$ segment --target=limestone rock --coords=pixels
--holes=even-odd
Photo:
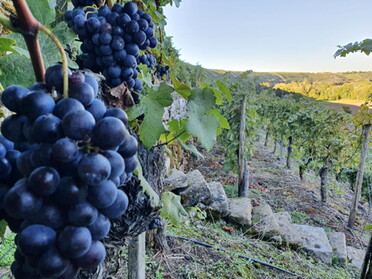
[[[218,218],[224,217],[228,215],[228,199],[224,189],[221,183],[219,182],[211,182],[207,184],[210,191],[210,197],[211,203],[207,208],[207,210],[211,213],[213,217]]]
[[[170,174],[164,181],[165,189],[169,191],[173,191],[179,189],[184,189],[188,187],[187,179],[187,175],[183,173],[183,172],[176,169],[172,169]]]
[[[301,225],[293,224],[294,228],[298,233],[301,239],[300,245],[304,248],[304,250],[309,252],[313,254],[325,263],[332,264],[332,248],[328,240],[327,235],[324,229],[319,227],[314,227],[306,225]]]
[[[207,183],[199,170],[194,170],[186,174],[186,183],[184,184],[185,188],[184,190],[179,192],[179,194],[181,197],[181,201],[184,206],[194,206],[199,203],[203,203],[205,205],[210,205],[212,202],[210,198],[211,194]]]
[[[356,267],[356,268],[361,269],[362,267],[365,255],[366,252],[364,250],[355,248],[350,246],[348,246],[346,247],[347,253],[347,258],[349,259],[349,263]]]
[[[253,209],[252,213],[253,229],[266,237],[272,237],[278,235],[280,235],[280,228],[278,223],[271,208],[268,204],[263,204]]]
[[[234,223],[240,225],[248,225],[251,223],[252,215],[252,208],[251,203],[249,198],[245,197],[243,198],[229,198],[228,201],[228,216],[227,218],[229,222]]]
[[[292,222],[291,216],[287,211],[283,212],[274,213],[274,216],[279,226],[279,232],[285,242],[293,246],[301,246],[302,244],[302,240],[297,229]]]
[[[338,259],[338,263],[341,265],[345,265],[347,261],[346,241],[346,238],[344,233],[340,232],[328,232],[327,235],[331,246],[333,250],[333,258]]]

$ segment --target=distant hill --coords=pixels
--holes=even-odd
[[[307,79],[308,82],[315,83],[347,83],[359,81],[372,81],[372,72],[353,71],[355,72],[342,72],[334,73],[330,72],[318,73],[294,72],[252,72],[249,76],[255,77],[259,77],[258,82],[269,82],[273,86],[279,83],[301,82]],[[230,73],[237,76],[243,73],[238,71],[229,71],[214,69],[209,69],[203,68],[203,73],[206,77],[215,78],[220,78],[224,74],[229,72]]]
[[[316,73],[286,72],[251,72],[249,75],[252,79],[257,78],[257,82],[274,88],[278,90],[302,94],[302,95],[317,99],[328,100],[350,99],[355,100],[366,100],[368,96],[372,93],[372,72],[355,72],[330,73],[332,72]],[[202,77],[207,81],[214,81],[222,78],[224,74],[229,73],[235,76],[239,76],[242,72],[236,71],[230,72],[223,70],[206,69],[202,68]]]

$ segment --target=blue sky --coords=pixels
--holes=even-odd
[[[165,8],[168,24],[166,28],[167,35],[172,36],[176,48],[181,50],[181,59],[193,64],[198,63],[207,68],[231,70],[276,71],[312,72],[372,71],[372,56],[367,56],[363,54],[351,54],[345,58],[333,59],[333,54],[337,49],[337,45],[342,45],[367,38],[372,38],[372,0],[215,0],[182,0],[180,8],[170,7]]]

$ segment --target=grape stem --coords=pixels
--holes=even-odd
[[[54,42],[58,49],[60,53],[62,58],[63,74],[63,94],[64,98],[68,98],[68,66],[67,57],[66,55],[63,47],[57,38],[49,29],[44,26],[40,24],[39,29],[42,32],[49,36],[50,39]]]
[[[155,148],[160,147],[166,145],[167,145],[178,138],[184,133],[187,131],[185,130],[184,130],[181,132],[173,138],[170,140],[164,143],[159,144],[153,147]]]
[[[12,0],[17,13],[17,26],[21,32],[25,40],[31,59],[36,79],[39,83],[44,81],[44,74],[45,70],[39,42],[37,38],[37,35],[40,23],[35,19],[30,10],[25,0]]]

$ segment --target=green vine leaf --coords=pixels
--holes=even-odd
[[[53,9],[50,5],[48,0],[36,0],[38,1],[32,0],[27,0],[27,3],[33,15],[39,22],[45,26],[48,26],[54,21],[55,17],[55,9]]]
[[[142,167],[136,155],[136,159],[138,163],[137,169],[134,172],[134,173],[138,178],[143,189],[144,193],[145,193],[150,197],[151,205],[155,208],[159,208],[161,205],[160,199],[158,194],[154,191],[146,179],[144,178],[143,173]]]
[[[215,103],[216,99],[213,91],[209,88],[202,89],[194,89],[187,104],[189,121],[186,124],[186,130],[192,135],[198,138],[199,142],[208,150],[212,148],[216,141],[217,130],[219,127],[219,121],[217,117],[212,115],[208,115],[208,113],[213,107]]]
[[[225,96],[230,103],[232,100],[231,90],[222,82],[220,81],[216,81],[216,84],[220,90]]]
[[[144,119],[142,123],[139,128],[139,133],[140,139],[146,148],[151,148],[159,139],[160,135],[166,132],[162,119],[164,114],[164,108],[170,106],[173,101],[171,94],[173,92],[173,88],[165,83],[161,83],[157,91],[153,90],[154,89],[150,90],[149,94],[142,99],[141,103],[143,110],[144,115]]]
[[[174,194],[175,193],[169,192],[163,192],[161,196],[161,199],[163,206],[160,211],[160,216],[168,220],[172,223],[173,226],[178,227],[182,224],[183,224],[188,215],[181,203],[181,197]]]
[[[172,78],[172,83],[174,87],[174,90],[178,93],[184,98],[185,98],[187,101],[190,95],[191,95],[191,91],[190,86],[179,81],[178,80],[177,78]]]
[[[367,225],[364,230],[367,231],[368,230],[372,230],[372,225]]]
[[[222,133],[222,129],[226,129],[229,130],[231,128],[229,123],[228,121],[221,113],[218,109],[213,109],[208,112],[209,115],[213,115],[217,117],[219,120],[219,129],[218,127],[217,133],[218,135]]]
[[[197,149],[195,145],[190,145],[192,144],[188,145],[186,144],[180,140],[179,141],[179,142],[184,149],[192,154],[198,158],[196,159],[203,159],[204,157]]]

